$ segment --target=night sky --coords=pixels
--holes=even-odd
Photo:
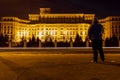
[[[31,13],[39,13],[39,8],[42,7],[50,7],[52,8],[52,12],[57,13],[91,13],[98,14],[96,15],[100,18],[103,18],[107,16],[116,15],[120,15],[120,4],[119,0],[0,0],[0,17],[3,16],[15,16],[21,18],[26,18],[24,19],[28,18],[28,14]]]

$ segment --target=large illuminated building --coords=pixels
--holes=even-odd
[[[104,26],[105,34],[105,38],[108,37],[109,38],[115,36],[119,39],[120,39],[120,16],[109,16],[103,19],[100,19],[99,22]]]
[[[88,30],[95,16],[95,14],[88,14],[80,13],[76,13],[68,14],[70,13],[65,14],[55,13],[51,13],[51,9],[49,8],[40,8],[40,13],[38,14],[29,14],[29,19],[27,20],[20,19],[17,17],[2,17],[1,20],[1,26],[0,30],[3,35],[7,35],[9,36],[9,40],[12,40],[12,42],[18,42],[24,37],[27,41],[34,36],[36,37],[34,38],[38,38],[42,41],[45,41],[46,38],[51,38],[54,42],[54,40],[61,41],[65,40],[69,41],[72,37],[73,42],[75,40],[76,34],[79,34],[82,38],[83,42],[86,39]],[[104,38],[108,37],[108,38],[113,36],[114,35],[118,35],[116,36],[120,37],[120,17],[113,16],[102,19],[99,20],[102,25],[103,25],[105,29],[105,33]]]

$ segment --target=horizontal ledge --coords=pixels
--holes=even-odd
[[[43,48],[39,47],[21,47],[13,48],[15,47],[7,48],[2,48],[1,46],[0,51],[1,52],[18,52],[16,53],[21,52],[26,52],[33,53],[31,52],[42,53],[67,53],[65,54],[69,53],[67,54],[72,53],[92,53],[93,52],[91,47],[41,47]],[[107,53],[120,53],[120,47],[103,47],[104,52]]]

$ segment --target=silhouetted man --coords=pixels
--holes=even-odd
[[[98,19],[96,18],[95,18],[92,25],[90,27],[88,31],[88,35],[89,39],[92,41],[92,46],[94,55],[93,59],[96,64],[98,60],[98,52],[99,50],[101,60],[102,60],[103,63],[104,61],[104,53],[102,47],[102,34],[104,31],[103,26],[102,25],[98,23]]]

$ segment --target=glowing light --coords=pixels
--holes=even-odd
[[[53,35],[53,32],[51,30],[50,34]]]
[[[66,35],[67,35],[67,31],[64,31],[63,34]]]
[[[22,33],[24,37],[27,37],[28,32],[24,30],[23,33]]]
[[[19,38],[20,35],[20,34],[21,33],[17,32]]]
[[[85,31],[83,31],[82,34],[85,35]]]
[[[38,36],[41,40],[42,34],[42,33],[40,31]]]
[[[17,32],[18,37],[25,36],[23,37],[27,37],[28,31],[24,31],[22,32]]]

